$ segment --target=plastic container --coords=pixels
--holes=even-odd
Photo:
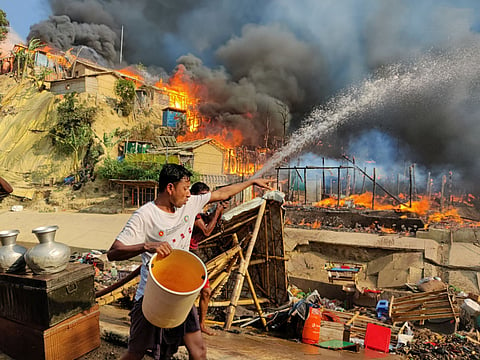
[[[383,317],[388,318],[389,308],[389,304],[388,300],[379,300],[376,306],[377,318],[381,319]]]
[[[178,249],[174,249],[166,258],[158,258],[156,253],[152,258],[149,264],[149,272],[147,282],[145,288],[142,308],[144,315],[149,322],[156,326],[163,328],[173,328],[183,323],[191,309],[200,291],[205,285],[207,278],[207,271],[205,265],[197,256],[190,252]]]
[[[477,317],[478,316],[480,315],[480,304],[473,300],[468,298],[466,298],[461,306],[461,308],[465,310],[466,311],[468,315]]]
[[[321,309],[309,307],[309,312],[304,325],[302,333],[302,342],[308,344],[316,344],[319,342],[320,334],[320,330],[322,314]]]

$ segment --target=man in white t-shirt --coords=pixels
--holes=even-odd
[[[143,315],[141,308],[144,290],[148,273],[148,263],[155,252],[160,257],[168,256],[173,248],[189,250],[193,226],[196,215],[201,212],[204,206],[210,202],[225,200],[252,185],[256,185],[269,190],[268,183],[272,180],[260,179],[253,179],[223,187],[211,193],[191,197],[189,190],[192,173],[182,166],[174,164],[165,164],[160,173],[158,187],[159,194],[155,200],[144,205],[134,212],[112,245],[107,254],[110,261],[117,260],[126,260],[141,254],[142,259],[141,278],[135,298],[134,306],[130,314],[131,322],[128,350],[122,357],[123,360],[142,359],[147,350],[153,351],[155,359],[167,359],[173,355],[180,344],[184,344],[187,348],[191,359],[206,359],[206,348],[202,336],[195,306],[193,306],[185,322],[177,328],[169,329],[163,329],[156,327],[147,321]]]

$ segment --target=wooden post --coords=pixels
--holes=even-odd
[[[264,198],[260,207],[251,239],[243,259],[241,259],[239,268],[234,288],[231,297],[229,306],[227,310],[225,325],[225,329],[229,330],[233,321],[233,318],[235,314],[235,309],[240,296],[246,270],[247,270],[253,250],[259,231],[262,221],[266,206],[266,201]]]
[[[409,169],[409,206],[411,209],[412,205],[412,166],[410,166]]]
[[[263,312],[260,304],[257,297],[253,282],[251,278],[248,269],[248,267],[245,271],[245,273],[246,277],[249,288],[252,295],[252,298],[256,307],[257,312],[265,329],[267,329],[267,325],[266,320],[263,316]],[[238,243],[238,238],[236,233],[235,232],[232,236],[233,242],[236,246]],[[244,257],[243,252],[244,251],[240,250],[239,254],[241,261],[244,261]]]
[[[375,207],[375,203],[376,185],[376,170],[377,169],[373,168],[373,175],[372,192],[372,205],[371,207],[373,211]]]
[[[276,190],[281,191],[279,187],[279,168],[277,168],[276,171]]]
[[[307,181],[306,177],[307,175],[307,171],[305,167],[304,169],[304,188],[305,186],[304,193],[304,203],[306,206],[307,202]]]
[[[125,184],[122,184],[122,214],[125,210]]]
[[[326,185],[325,168],[325,159],[326,158],[322,157],[322,185],[323,189],[322,190],[323,192],[321,193],[320,200],[323,200],[323,193],[324,191],[326,195]]]
[[[353,166],[354,164],[353,173],[353,179],[352,194],[355,194],[356,180],[356,169],[355,162],[355,158],[353,155]]]
[[[341,207],[340,206],[340,199],[341,193],[340,195],[341,190],[340,183],[340,165],[337,170],[337,208]]]

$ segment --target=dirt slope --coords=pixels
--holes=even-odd
[[[23,197],[32,198],[34,193],[33,185],[46,184],[50,182],[60,182],[72,172],[72,159],[55,153],[48,135],[49,130],[56,124],[56,108],[62,99],[62,95],[55,95],[47,90],[39,91],[29,79],[18,82],[8,74],[0,76],[0,175],[9,181],[15,188],[14,195]],[[93,106],[97,108],[97,115],[92,128],[99,138],[103,138],[104,133],[110,133],[117,128],[130,128],[141,122],[160,122],[162,117],[152,112],[147,115],[143,114],[137,114],[126,117],[119,116],[113,109],[114,99],[84,93],[79,95],[80,101],[85,101],[87,106]],[[111,156],[117,156],[115,151]]]

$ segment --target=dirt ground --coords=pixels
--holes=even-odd
[[[70,211],[89,213],[113,214],[122,212],[122,190],[120,186],[109,183],[108,180],[100,179],[95,179],[95,181],[86,183],[78,190],[74,190],[72,186],[60,184],[40,186],[35,187],[35,191],[32,199],[22,198],[11,196],[7,197],[0,201],[0,209],[9,210],[16,205],[20,205],[27,209],[45,213],[53,212]],[[130,204],[126,201],[126,207],[128,208]]]

